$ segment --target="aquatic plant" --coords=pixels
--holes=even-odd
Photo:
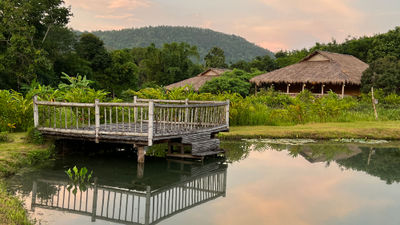
[[[75,166],[74,166],[71,171],[71,168],[65,171],[69,179],[69,184],[67,188],[68,192],[69,191],[73,188],[72,192],[74,193],[72,194],[76,194],[78,189],[82,191],[86,191],[88,186],[92,183],[90,181],[91,179],[93,174],[93,170],[89,173],[88,174],[88,170],[85,166],[79,169]]]

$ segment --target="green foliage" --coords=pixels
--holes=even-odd
[[[32,102],[24,98],[24,96],[18,92],[5,90],[0,90],[0,131],[14,131],[14,130],[18,131],[25,130],[32,124],[32,114],[33,116]]]
[[[287,67],[285,66],[291,65],[297,63],[302,59],[312,52],[311,50],[309,51],[306,49],[301,49],[303,50],[284,51],[280,51],[275,54],[276,60],[275,62],[277,67],[280,68]]]
[[[371,89],[371,87],[377,88],[381,88],[385,94],[395,93],[400,95],[400,60],[393,56],[386,56],[375,61],[370,64],[370,66],[363,74],[361,82],[362,86],[362,91],[367,94]]]
[[[37,77],[40,80],[49,80],[48,74],[52,73],[52,58],[63,50],[59,48],[53,48],[53,46],[62,46],[61,43],[66,43],[61,39],[57,39],[58,44],[52,45],[56,40],[53,35],[67,24],[71,15],[68,8],[63,6],[64,0],[52,0],[48,1],[40,0],[35,1],[5,0],[1,0],[0,5],[1,13],[0,24],[0,88],[11,88],[18,89],[24,84],[28,84]]]
[[[180,42],[185,42],[192,46],[197,46],[200,57],[202,60],[211,48],[218,45],[225,53],[227,63],[236,62],[240,60],[250,61],[257,56],[262,56],[267,54],[273,57],[273,53],[250,42],[239,36],[225,34],[208,29],[189,27],[157,26],[156,27],[148,27],[133,29],[127,29],[108,31],[99,31],[93,32],[94,34],[102,39],[107,47],[111,49],[118,49],[142,47],[146,47],[153,43],[159,48],[163,46],[165,43]]]
[[[44,143],[44,139],[41,133],[36,128],[32,128],[32,127],[28,129],[27,134],[27,139],[28,143],[38,144],[42,144]]]
[[[251,86],[249,82],[249,79],[262,73],[258,71],[252,73],[248,73],[242,70],[235,69],[232,71],[226,72],[222,75],[211,80],[206,82],[200,89],[200,92],[216,94],[226,92],[237,93],[243,96],[248,96]]]
[[[221,48],[217,47],[213,47],[207,54],[204,58],[206,68],[226,68],[227,66],[226,62],[225,61],[225,56],[224,52]]]
[[[77,193],[78,189],[82,191],[86,191],[87,190],[87,186],[90,185],[90,181],[92,177],[93,173],[93,171],[89,172],[88,174],[88,169],[85,167],[81,167],[83,168],[79,169],[75,166],[74,166],[71,171],[71,168],[65,171],[69,179],[70,184],[66,187],[69,192],[73,187],[72,193],[75,194]]]
[[[9,224],[28,225],[33,224],[28,218],[28,214],[24,207],[23,202],[21,202],[18,198],[7,192],[7,188],[5,183],[2,180],[0,183],[0,223],[5,225]]]
[[[9,142],[13,140],[9,137],[9,133],[7,132],[0,132],[0,143],[5,142]]]

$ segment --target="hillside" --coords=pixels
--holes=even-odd
[[[163,26],[156,27],[148,27],[133,29],[129,29],[106,31],[99,31],[91,32],[102,39],[107,47],[111,49],[118,49],[138,47],[146,47],[152,43],[159,47],[165,43],[178,42],[185,42],[197,46],[201,60],[213,46],[217,46],[223,49],[225,53],[227,63],[236,62],[239,60],[244,60],[248,61],[257,56],[262,56],[267,54],[273,57],[273,53],[252,43],[249,42],[243,38],[235,35],[230,35],[208,29],[189,27]]]

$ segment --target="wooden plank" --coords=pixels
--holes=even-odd
[[[167,157],[185,158],[190,159],[198,159],[203,160],[203,157],[201,156],[196,156],[189,154],[184,154],[173,153],[169,154],[166,154]]]

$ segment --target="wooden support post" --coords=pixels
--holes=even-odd
[[[148,146],[152,146],[153,144],[153,131],[154,113],[154,103],[152,99],[150,102],[149,100],[149,104],[148,127]]]
[[[378,120],[378,116],[376,108],[374,94],[374,90],[372,86],[371,89],[371,93],[372,103],[374,111],[375,119]]]
[[[137,108],[138,107],[134,106],[134,123],[138,122],[137,121],[138,113]],[[137,102],[137,96],[134,96],[134,98],[133,103],[136,104]]]
[[[256,83],[255,86],[255,93],[253,94],[257,95],[257,89],[258,87]]]
[[[137,145],[137,154],[138,160],[137,158],[138,163],[144,163],[145,161],[145,155],[144,146],[139,145],[138,147]]]
[[[187,123],[188,122],[189,108],[187,107],[185,109],[185,123]],[[188,104],[188,99],[185,99],[185,105],[187,106]]]
[[[345,88],[345,83],[343,83],[342,86],[342,91],[341,98],[344,98]]]
[[[94,181],[94,186],[92,206],[92,212],[91,221],[94,222],[95,222],[96,218],[97,205],[98,193],[97,183],[97,179],[95,176]]]
[[[290,84],[287,84],[287,94],[291,93],[290,92]]]
[[[97,98],[95,101],[95,142],[98,143],[99,143],[99,139],[100,123],[100,111],[99,107],[98,103],[99,105],[99,101]],[[90,118],[89,119],[90,121]]]
[[[226,102],[225,110],[226,122],[227,127],[229,128],[229,112],[230,108],[229,110],[230,105],[230,101],[229,98]]]
[[[142,163],[137,163],[137,178],[139,179],[143,178],[144,174],[144,165],[146,164]]]
[[[321,95],[324,95],[324,89],[325,85],[323,84],[321,84]]]
[[[173,146],[169,141],[168,143],[168,154],[171,154],[173,151]]]
[[[34,120],[34,126],[35,128],[39,126],[39,118],[38,105],[36,104],[37,100],[37,96],[36,94],[33,98],[33,104]]]
[[[306,90],[305,89],[306,84],[303,84],[302,87],[302,91]]]

